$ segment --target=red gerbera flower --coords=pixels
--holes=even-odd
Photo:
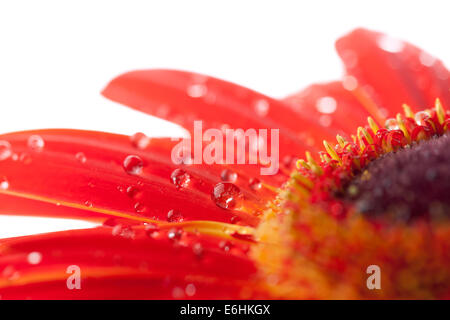
[[[162,138],[149,138],[139,133],[131,137],[100,132],[58,129],[17,132],[0,136],[0,213],[85,219],[103,224],[98,228],[51,233],[0,240],[0,297],[7,299],[189,298],[197,299],[276,298],[450,298],[450,225],[449,221],[450,141],[448,135],[450,116],[442,107],[450,105],[450,75],[442,63],[414,46],[371,31],[358,29],[338,41],[336,47],[345,64],[346,74],[343,80],[312,86],[284,100],[277,100],[224,81],[188,72],[161,70],[133,71],[117,77],[103,91],[103,96],[146,113],[173,121],[191,130],[193,120],[202,120],[205,128],[280,129],[279,151],[282,161],[278,174],[262,176],[258,172],[266,165],[173,164],[170,154],[176,142]],[[377,266],[381,272],[381,288],[373,291],[367,288],[368,266]],[[80,277],[78,282],[70,278],[75,269]]]

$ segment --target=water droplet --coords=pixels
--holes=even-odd
[[[85,201],[84,205],[87,207],[92,208],[93,206],[92,201],[91,203],[88,199],[87,201]]]
[[[255,178],[250,178],[249,181],[249,185],[251,189],[256,191],[257,190],[261,189],[262,185],[261,181],[259,179]]]
[[[167,235],[169,239],[174,240],[178,240],[182,237],[183,233],[183,230],[178,228],[174,228],[170,229]]]
[[[343,88],[349,91],[352,91],[356,89],[358,85],[358,82],[356,78],[352,76],[345,76],[342,82]]]
[[[154,223],[148,223],[147,225],[146,223],[145,230],[146,234],[151,237],[155,237],[159,234],[159,230],[160,230],[158,225]]]
[[[127,239],[132,239],[135,237],[135,233],[131,226],[125,226],[121,224],[117,224],[119,225],[114,226],[112,230],[112,235],[115,236],[120,236]]]
[[[342,59],[346,67],[350,69],[355,68],[358,62],[358,57],[356,53],[352,50],[346,50],[341,53]]]
[[[335,112],[335,111],[337,107],[337,103],[335,99],[331,97],[327,96],[325,97],[319,98],[316,102],[316,108],[319,112],[327,114],[331,114],[331,113]]]
[[[32,159],[30,155],[26,153],[21,153],[19,157],[19,162],[20,160],[23,164],[27,165],[31,163],[32,161]]]
[[[268,101],[264,99],[259,99],[261,100],[256,101],[254,105],[255,112],[256,112],[258,116],[263,117],[267,115],[269,111],[269,103]]]
[[[426,119],[427,121],[430,117],[428,113],[424,111],[420,111],[415,114],[415,120],[418,125],[422,125],[422,126],[426,125]]]
[[[143,191],[139,188],[135,186],[129,186],[126,190],[127,195],[131,198],[136,200],[144,198],[143,197]]]
[[[30,252],[27,256],[27,260],[29,264],[35,265],[39,264],[42,260],[42,254],[39,252]]]
[[[182,222],[184,219],[182,215],[179,211],[173,209],[169,211],[167,215],[167,221],[170,222]]]
[[[35,151],[40,151],[44,148],[45,144],[44,141],[41,136],[37,135],[33,135],[29,137],[27,143],[29,148]]]
[[[135,202],[134,208],[137,213],[143,213],[147,211],[147,207],[142,203],[141,202],[137,202],[136,204]]]
[[[380,36],[377,42],[379,47],[383,50],[389,52],[393,53],[397,53],[402,51],[404,47],[404,43],[400,40],[386,35],[381,35],[383,36]]]
[[[123,163],[123,166],[125,170],[128,174],[135,175],[139,175],[142,171],[143,167],[143,163],[142,159],[138,156],[134,155],[130,155],[125,158],[125,159]]]
[[[222,241],[219,243],[219,247],[226,252],[230,251],[233,246],[233,244],[229,241]]]
[[[207,87],[203,84],[192,84],[194,85],[190,85],[187,90],[187,93],[190,97],[195,98],[203,97],[207,92]]]
[[[200,244],[202,243],[195,243],[192,248],[193,250],[193,252],[197,257],[201,258],[203,255],[204,250],[202,245]]]
[[[432,56],[427,53],[422,51],[419,56],[419,59],[422,65],[429,67],[430,67],[436,62],[436,58]]]
[[[240,205],[243,198],[243,194],[237,186],[231,183],[222,183],[222,182],[215,185],[214,189],[211,196],[216,205],[224,209],[232,209]]]
[[[148,146],[150,142],[150,138],[145,135],[144,133],[138,132],[133,135],[130,138],[132,145],[137,148],[142,150],[148,147]]]
[[[175,299],[180,299],[184,297],[184,291],[183,289],[179,287],[175,287],[174,289],[173,287],[172,293],[172,297]]]
[[[221,173],[221,180],[226,182],[230,182],[234,183],[237,179],[238,174],[229,169],[224,169]]]
[[[385,127],[389,130],[397,130],[399,127],[396,119],[392,118],[388,118],[390,119],[387,119],[385,123]]]
[[[190,181],[190,175],[184,170],[178,168],[174,170],[171,175],[171,179],[172,183],[177,187],[175,188],[185,188],[189,185]]]
[[[84,153],[82,152],[78,152],[75,156],[78,161],[84,164],[85,162],[86,164],[87,159]]]
[[[194,284],[188,284],[185,289],[185,292],[188,297],[192,297],[194,296],[196,292],[196,288]]]
[[[11,146],[9,142],[4,140],[1,140],[0,143],[0,161],[5,160],[10,157],[12,153]]]
[[[5,178],[7,177],[0,177],[0,189],[3,190],[7,190],[9,187],[9,183],[7,179]]]

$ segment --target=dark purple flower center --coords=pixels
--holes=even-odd
[[[345,197],[353,202],[358,210],[364,214],[373,217],[389,216],[395,220],[410,221],[420,218],[431,219],[442,219],[450,217],[450,135],[443,136],[412,144],[411,147],[402,149],[396,152],[385,154],[368,165],[363,172],[353,179],[346,189]]]

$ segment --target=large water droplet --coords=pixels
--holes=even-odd
[[[229,169],[224,169],[221,173],[221,180],[226,182],[230,182],[234,183],[237,179],[238,174]]]
[[[389,130],[395,130],[399,129],[398,123],[396,119],[392,118],[388,118],[390,119],[387,119],[385,123],[385,127]]]
[[[251,189],[256,191],[257,190],[261,189],[262,185],[261,181],[259,179],[255,178],[250,178],[249,183],[249,185]]]
[[[84,164],[85,162],[86,164],[87,159],[84,153],[82,152],[78,152],[75,156],[76,158],[79,162]]]
[[[125,158],[125,159],[123,163],[123,166],[125,170],[128,174],[135,175],[139,175],[142,171],[143,167],[143,163],[142,159],[138,156],[134,155],[130,155]]]
[[[261,117],[263,117],[267,115],[269,111],[269,103],[268,101],[264,99],[261,99],[255,102],[257,103],[254,104],[254,108],[257,115]]]
[[[9,187],[9,183],[7,179],[5,178],[7,177],[0,177],[0,189],[3,190],[7,190]]]
[[[174,185],[178,188],[185,188],[189,185],[190,181],[190,175],[184,170],[178,168],[174,170],[171,175],[171,180]]]
[[[184,218],[180,212],[172,209],[172,210],[169,211],[167,215],[167,221],[170,222],[181,222],[185,219]]]
[[[0,161],[4,160],[10,157],[12,153],[11,146],[9,142],[4,140],[1,140],[0,143]]]
[[[321,98],[316,101],[316,109],[321,113],[329,114],[334,113],[337,107],[337,103],[335,99],[331,97],[327,96]]]
[[[30,252],[27,256],[27,260],[29,264],[35,265],[39,264],[42,260],[42,254],[40,252],[36,252],[36,251],[34,252]]]
[[[145,135],[144,133],[138,132],[133,135],[130,138],[132,145],[137,148],[142,150],[143,149],[147,148],[150,142],[150,138]]]
[[[33,135],[29,137],[27,143],[29,148],[35,151],[40,151],[44,148],[45,144],[45,143],[41,136],[37,135]]]
[[[194,296],[196,292],[196,288],[194,284],[190,283],[192,284],[188,284],[185,289],[185,292],[188,297],[192,297]]]
[[[216,205],[222,208],[227,209],[232,209],[240,205],[243,198],[243,194],[237,186],[231,183],[221,183],[216,184],[214,188],[211,196]]]

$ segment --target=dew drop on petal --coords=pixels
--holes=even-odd
[[[250,178],[249,181],[249,185],[251,189],[255,191],[261,189],[262,185],[261,181],[259,179],[255,178]]]
[[[192,297],[194,296],[196,292],[196,288],[194,284],[190,283],[192,284],[188,284],[185,289],[185,293],[188,297]]]
[[[243,198],[243,194],[237,186],[231,183],[226,183],[228,182],[222,183],[223,182],[216,184],[211,195],[212,199],[216,205],[224,209],[233,209],[238,206],[239,206]]]
[[[329,114],[334,113],[337,107],[337,103],[335,99],[331,97],[327,96],[325,97],[319,98],[316,102],[316,109],[321,113]]]
[[[343,88],[349,91],[352,91],[356,89],[358,85],[358,82],[356,78],[352,76],[345,76],[342,82]]]
[[[377,43],[380,48],[385,51],[393,53],[397,53],[402,51],[404,47],[404,42],[398,39],[385,35],[381,35],[378,39]]]
[[[167,215],[167,221],[170,222],[182,222],[184,219],[182,215],[179,211],[173,209],[169,211]]]
[[[0,177],[0,189],[3,190],[7,190],[9,187],[9,183],[7,179],[5,178],[7,177]]]
[[[139,132],[136,133],[130,137],[131,142],[134,147],[142,150],[148,147],[148,146],[150,142],[150,138],[143,133]]]
[[[145,225],[145,231],[148,236],[153,237],[157,236],[160,230],[158,225],[154,223],[149,223]]]
[[[20,160],[23,164],[27,165],[31,163],[32,161],[32,160],[31,156],[27,153],[21,153],[19,157],[19,162]]]
[[[269,111],[269,103],[268,101],[264,99],[259,99],[261,100],[256,101],[254,105],[254,109],[255,111],[258,116],[263,117],[267,115]]]
[[[40,252],[36,252],[36,251],[34,252],[30,252],[27,256],[27,260],[29,264],[35,265],[39,264],[42,260],[42,254]]]
[[[172,183],[176,186],[176,188],[187,188],[190,182],[190,176],[186,171],[179,168],[178,168],[174,170],[171,175],[171,179]]]
[[[397,120],[393,118],[388,118],[390,119],[387,119],[385,123],[385,127],[389,130],[397,130],[399,128]]]
[[[175,299],[179,299],[183,298],[185,293],[183,289],[179,287],[175,287],[174,289],[173,287],[172,293],[172,297]]]
[[[178,240],[182,237],[183,233],[183,230],[178,228],[171,228],[167,234],[167,235],[170,240]]]
[[[420,125],[425,125],[426,123],[426,119],[427,121],[430,117],[428,113],[424,111],[420,111],[415,114],[415,119],[416,123]]]
[[[27,144],[29,148],[35,151],[40,151],[44,148],[45,144],[45,143],[41,136],[37,135],[33,135],[28,138]]]
[[[115,236],[119,236],[128,239],[132,239],[135,237],[135,233],[133,229],[129,226],[127,226],[120,224],[115,225],[112,230],[112,235]]]
[[[86,164],[87,159],[84,153],[82,152],[78,152],[75,156],[76,158],[79,162],[84,164],[85,162]]]
[[[233,244],[229,241],[222,241],[219,243],[219,247],[226,252],[230,251],[233,246]]]
[[[136,186],[129,186],[126,190],[126,194],[131,198],[136,200],[144,198],[143,197],[143,191],[139,188]]]
[[[202,245],[200,244],[202,243],[196,243],[192,246],[193,252],[198,258],[201,258],[203,256],[203,252],[204,250]]]
[[[93,206],[92,201],[91,203],[88,199],[87,201],[85,201],[84,205],[89,208],[92,208]]]
[[[10,157],[12,153],[11,146],[9,142],[4,140],[1,140],[0,143],[0,161],[5,160]]]
[[[142,203],[140,202],[136,202],[134,206],[135,211],[138,213],[143,213],[147,211],[147,207]]]
[[[234,183],[237,179],[238,174],[229,169],[224,169],[221,173],[221,180],[226,182],[230,182]]]
[[[207,87],[203,84],[192,84],[194,85],[190,85],[187,89],[187,93],[189,97],[196,98],[203,97],[207,92]]]
[[[138,156],[134,155],[128,155],[125,159],[123,163],[123,166],[126,172],[131,175],[139,175],[142,171],[143,167],[143,163],[142,159]]]

